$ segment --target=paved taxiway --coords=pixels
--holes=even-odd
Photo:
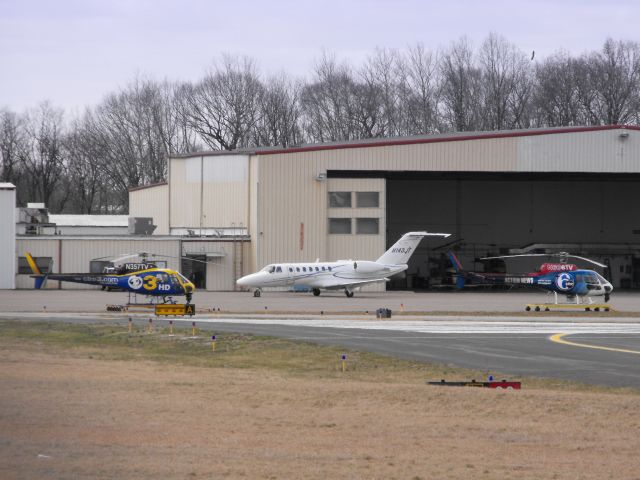
[[[580,316],[539,314],[524,315],[522,308],[525,303],[541,301],[541,293],[507,293],[369,293],[349,300],[340,295],[315,297],[309,295],[279,292],[257,299],[245,293],[219,293],[199,292],[196,298],[199,314],[195,319],[200,329],[212,332],[243,332],[302,340],[391,355],[408,359],[449,364],[507,374],[560,378],[604,385],[640,388],[640,294],[624,293],[615,296],[610,303],[620,312],[617,316],[582,312]],[[86,323],[101,322],[127,322],[127,315],[98,313],[106,303],[123,303],[127,294],[95,291],[63,291],[0,291],[0,318],[15,318],[27,320],[54,320]],[[416,316],[396,316],[391,320],[375,320],[370,313],[382,306],[397,310],[401,304],[409,311],[427,312]],[[134,314],[135,320],[145,325],[148,318],[143,314]],[[213,315],[206,310],[217,310],[219,305],[226,313]],[[270,315],[273,311],[288,312],[288,315]],[[156,320],[161,325],[169,320]],[[447,311],[447,315],[434,314]]]
[[[640,388],[640,322],[635,318],[620,317],[614,321],[595,321],[591,318],[550,318],[534,321],[521,317],[501,317],[497,321],[468,316],[431,316],[421,320],[400,320],[396,321],[343,318],[230,318],[219,316],[202,316],[195,318],[198,328],[207,332],[238,332],[280,337],[385,354],[407,359],[447,364],[507,374],[557,378],[611,386]],[[0,317],[33,320],[64,321],[78,323],[119,323],[124,326],[128,321],[126,315],[62,314],[57,313],[2,313]],[[136,322],[143,326],[147,324],[147,316],[135,315]],[[173,321],[177,325],[191,326],[191,319]],[[155,320],[157,325],[167,325],[168,319]]]

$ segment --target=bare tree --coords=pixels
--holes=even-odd
[[[627,122],[633,119],[640,103],[640,45],[636,42],[615,41],[609,37],[605,42],[601,52],[592,54],[589,58],[589,68],[594,89],[597,93],[597,114],[601,122],[607,124],[618,124]]]
[[[566,52],[560,52],[547,59],[537,66],[535,75],[536,79],[535,97],[534,102],[538,117],[537,124],[541,126],[563,126],[578,125],[584,122],[585,117],[580,97],[577,76],[579,72],[576,60]]]
[[[249,145],[251,133],[259,119],[259,108],[263,90],[254,61],[248,57],[240,58],[225,56],[205,78],[194,86],[188,87],[184,91],[186,103],[185,114],[191,126],[200,136],[206,144],[215,149],[231,150]]]
[[[0,181],[16,183],[20,174],[20,152],[24,147],[24,137],[23,126],[20,119],[17,114],[8,110],[2,110],[0,113]]]
[[[466,38],[462,38],[443,53],[441,65],[442,77],[441,99],[443,116],[450,129],[457,131],[467,131],[480,129],[482,123],[481,101],[482,89],[482,72],[474,65],[474,56],[471,46]]]
[[[523,53],[518,50],[504,38],[491,32],[480,48],[479,59],[482,75],[483,97],[483,124],[485,129],[496,130],[515,127],[528,99],[528,62]]]
[[[393,136],[401,134],[400,119],[401,115],[400,108],[399,82],[398,78],[401,60],[396,50],[388,49],[376,49],[375,53],[367,59],[363,67],[360,71],[360,75],[364,83],[363,88],[358,89],[360,95],[364,95],[366,102],[357,102],[368,106],[365,111],[381,113],[377,132],[369,132],[369,136]]]
[[[351,108],[351,95],[354,82],[351,70],[346,64],[339,65],[333,56],[324,54],[316,64],[314,71],[314,77],[311,82],[305,85],[301,93],[301,103],[304,114],[304,129],[310,140],[318,142],[343,140],[352,138],[351,119],[352,115]]]
[[[111,183],[103,169],[104,159],[107,155],[102,149],[100,143],[95,142],[90,130],[90,116],[88,112],[83,119],[74,121],[64,141],[67,161],[67,172],[70,194],[70,199],[73,211],[88,214],[108,212],[109,196],[105,187]]]
[[[43,102],[35,109],[27,113],[25,117],[25,147],[20,153],[20,160],[26,174],[26,186],[29,200],[43,202],[53,211],[61,211],[68,197],[66,189],[57,189],[63,180],[65,173],[65,160],[63,154],[62,142],[63,136],[63,111],[55,108],[48,102]]]
[[[167,95],[162,85],[152,81],[137,79],[119,93],[110,95],[84,119],[84,133],[93,143],[92,148],[100,154],[101,167],[106,174],[110,187],[115,193],[112,205],[104,206],[109,211],[123,210],[127,206],[129,188],[146,184],[157,183],[166,179],[167,165],[167,158],[170,153],[180,153],[173,150],[189,144],[189,140],[184,140],[181,136],[179,124],[179,115],[174,115],[167,104]]]
[[[260,98],[258,120],[255,125],[252,143],[258,146],[289,146],[301,143],[303,139],[300,125],[301,111],[300,101],[301,85],[290,81],[285,74],[269,78],[266,83],[263,93]]]
[[[409,48],[404,58],[400,59],[398,63],[398,85],[400,101],[400,135],[406,135],[434,133],[440,130],[438,109],[440,84],[438,58],[437,54],[427,50],[421,43]]]

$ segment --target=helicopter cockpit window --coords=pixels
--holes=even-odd
[[[165,273],[159,273],[157,276],[157,280],[161,283],[168,283],[169,281],[169,276]]]
[[[182,282],[183,283],[190,283],[190,281],[180,273],[178,271],[177,274]]]
[[[596,276],[597,276],[601,284],[606,285],[604,284],[610,283],[605,278],[596,272]]]
[[[589,274],[585,274],[584,277],[584,279],[585,283],[590,284],[598,285],[600,283],[599,282],[598,278],[594,275]]]

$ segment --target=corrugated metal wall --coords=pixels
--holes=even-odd
[[[134,190],[129,193],[129,215],[132,217],[152,217],[154,222],[157,227],[154,232],[154,235],[169,235],[169,198],[168,200],[169,188],[168,184]]]
[[[16,262],[15,258],[16,242],[16,220],[15,216],[16,208],[16,189],[8,186],[0,188],[0,289],[11,289],[15,288],[15,276]]]
[[[208,228],[247,227],[249,222],[249,158],[245,155],[207,155],[187,158],[171,158],[170,181],[170,228],[187,228],[196,230],[201,227]]]

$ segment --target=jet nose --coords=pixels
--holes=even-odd
[[[239,286],[250,286],[251,279],[252,275],[247,275],[240,278],[236,281],[236,284]]]

